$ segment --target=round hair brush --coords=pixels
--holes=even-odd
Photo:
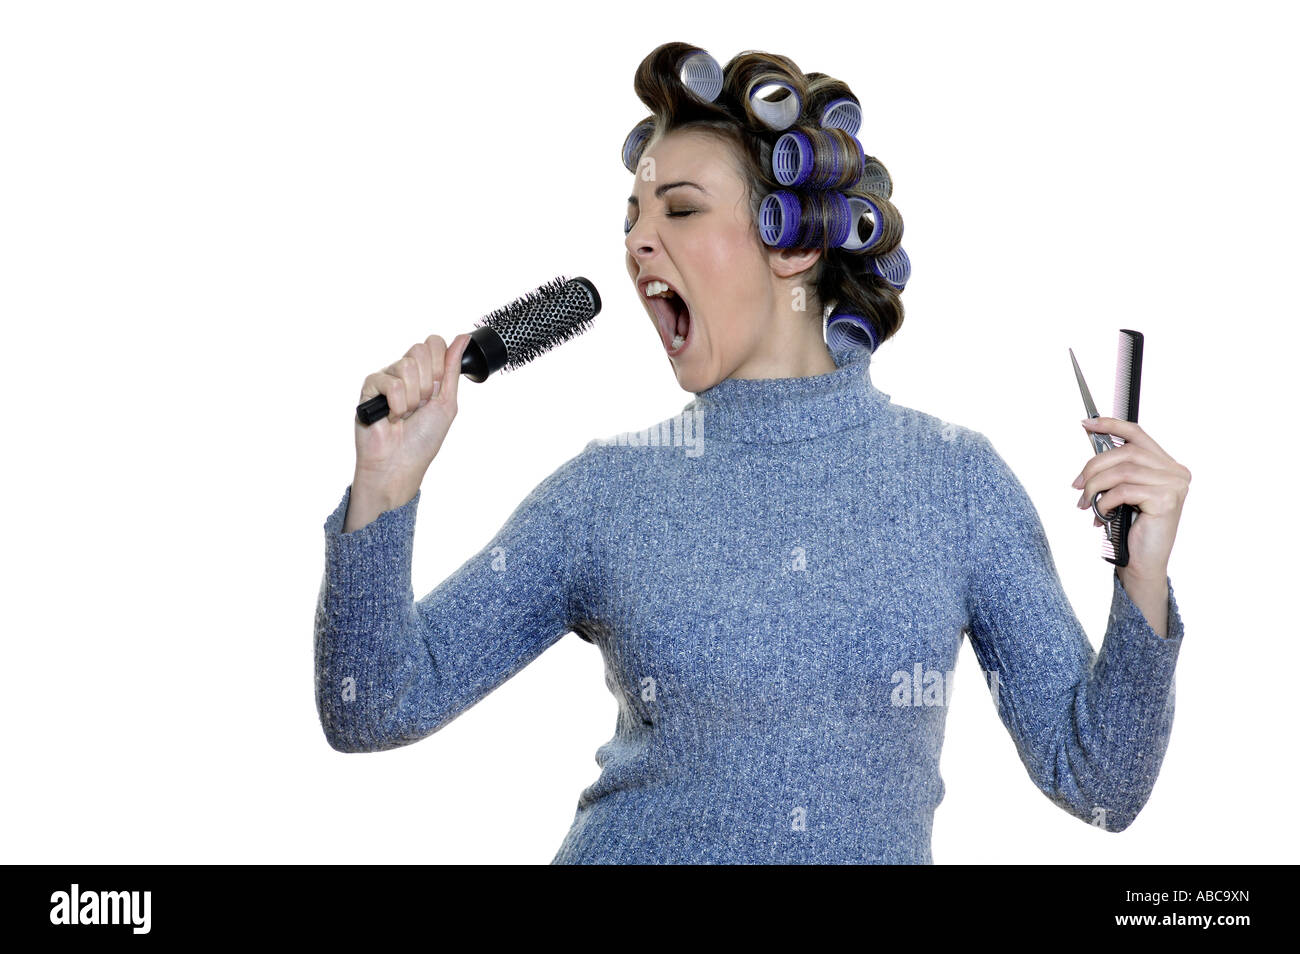
[[[601,300],[594,283],[583,277],[568,279],[561,276],[494,311],[477,323],[462,356],[461,373],[479,384],[496,371],[518,368],[557,345],[587,330],[601,308]],[[379,394],[357,406],[358,421],[367,426],[387,416],[389,408],[385,395]]]

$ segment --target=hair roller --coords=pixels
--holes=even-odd
[[[910,277],[910,260],[903,248],[899,246],[884,255],[870,258],[867,272],[880,276],[897,291],[902,291]]]
[[[878,338],[875,330],[867,319],[860,315],[848,312],[834,312],[828,321],[825,336],[828,347],[832,350],[866,348],[873,353],[878,346]]]
[[[868,252],[877,245],[883,233],[880,211],[869,199],[855,195],[849,197],[851,224],[851,234],[842,247],[848,252]],[[868,220],[867,216],[873,213],[873,217]],[[868,225],[864,233],[863,225]]]
[[[678,75],[681,83],[690,93],[703,102],[710,103],[717,99],[723,85],[723,72],[717,61],[707,52],[701,49],[694,49],[681,56],[678,62]]]
[[[872,193],[886,199],[892,198],[892,180],[886,168],[878,159],[868,156],[865,160],[863,175],[857,186],[863,191]]]
[[[800,196],[788,190],[777,190],[764,197],[759,214],[759,231],[765,244],[780,248],[838,247],[851,237],[853,221],[848,199],[841,193],[834,191],[819,191]]]
[[[853,99],[845,97],[834,101],[826,106],[822,112],[819,121],[824,128],[837,128],[843,130],[851,136],[856,136],[861,124],[861,112],[859,104]]]
[[[792,191],[780,190],[768,194],[762,201],[759,214],[759,226],[760,234],[765,244],[780,248],[793,247],[798,235],[801,216],[801,204],[798,197]]]
[[[772,175],[781,185],[817,189],[843,189],[859,181],[864,172],[865,154],[861,145],[855,138],[842,130],[808,129],[801,128],[782,134],[773,147],[770,162]]]
[[[727,98],[742,109],[751,123],[775,131],[785,130],[800,119],[807,96],[807,83],[801,70],[789,58],[749,51],[736,56],[727,65],[725,86]]]
[[[852,223],[851,209],[847,198],[843,193],[833,190],[825,190],[814,193],[819,208],[817,218],[824,229],[824,236],[818,237],[817,242],[827,249],[841,247],[850,236]]]
[[[746,96],[746,107],[751,116],[771,129],[777,131],[786,129],[796,121],[802,112],[802,102],[798,93],[791,84],[779,79],[770,79],[765,81],[760,79],[752,85]]]
[[[780,185],[799,187],[808,182],[814,162],[813,146],[809,138],[800,131],[792,131],[781,136],[772,147],[770,161],[771,174]]]
[[[851,226],[850,234],[841,247],[847,252],[865,255],[880,255],[897,247],[903,235],[903,220],[897,208],[887,200],[875,195],[853,193],[846,198],[850,208]]]
[[[669,42],[660,45],[644,58],[637,68],[633,85],[638,97],[650,109],[656,131],[666,132],[697,121],[726,121],[734,117],[721,103],[714,103],[725,86],[725,77],[716,60],[706,51],[694,44],[679,42]]]
[[[622,151],[622,162],[629,171],[635,173],[637,170],[641,154],[647,141],[653,133],[655,126],[653,117],[648,117],[636,125],[625,140]]]
[[[821,243],[823,232],[823,221],[820,214],[821,208],[817,193],[795,193],[800,201],[801,212],[794,244],[795,248],[805,248]]]
[[[807,73],[809,113],[825,128],[840,128],[852,136],[856,136],[860,127],[861,119],[860,102],[847,85],[841,81],[822,73]]]

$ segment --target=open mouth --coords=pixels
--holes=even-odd
[[[670,290],[646,298],[654,316],[663,346],[670,357],[681,353],[690,345],[692,321],[688,304],[672,290]]]

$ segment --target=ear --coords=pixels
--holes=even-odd
[[[776,248],[769,250],[769,264],[774,274],[781,278],[791,278],[813,267],[821,255],[821,248],[808,249]]]

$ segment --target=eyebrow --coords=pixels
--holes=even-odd
[[[654,194],[656,198],[661,198],[665,192],[676,187],[687,186],[695,188],[707,195],[711,194],[701,186],[693,182],[684,180],[675,182],[667,183],[656,188]],[[634,196],[628,196],[628,202],[635,206],[639,206],[639,200]]]

